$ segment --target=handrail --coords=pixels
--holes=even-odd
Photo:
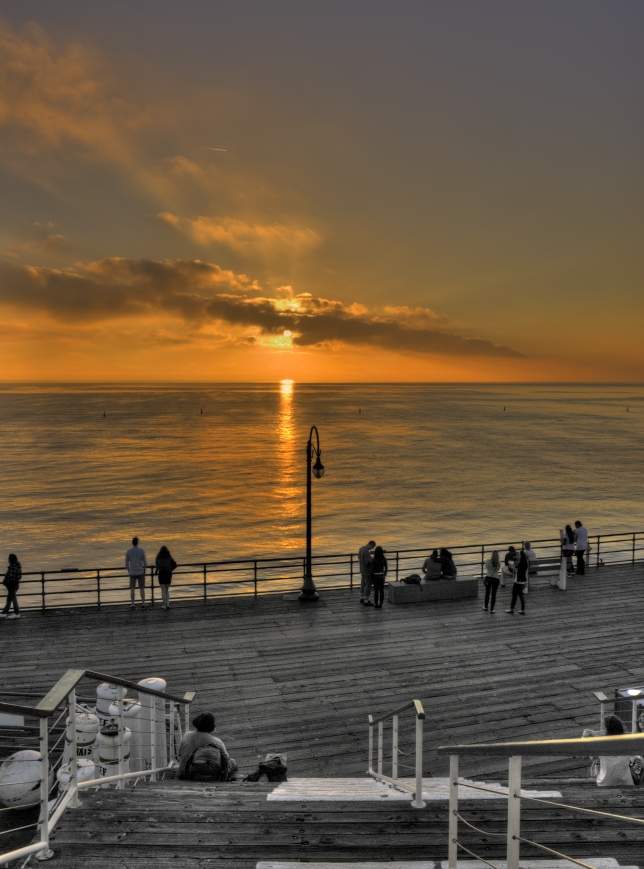
[[[471,786],[459,780],[459,756],[499,755],[509,757],[509,766],[507,793],[508,805],[506,869],[519,869],[520,855],[520,846],[522,842],[582,866],[592,869],[584,862],[534,841],[521,836],[521,799],[556,806],[558,810],[564,808],[643,825],[644,819],[593,810],[560,802],[523,795],[521,788],[521,772],[522,756],[576,756],[580,755],[627,756],[644,751],[644,734],[626,734],[608,737],[604,736],[583,738],[443,746],[438,747],[438,754],[450,755],[449,788],[448,869],[457,869],[457,859],[459,849],[491,866],[494,865],[460,842],[458,836],[458,820],[487,837],[492,834],[469,823],[458,811],[459,786]],[[480,791],[492,789],[471,785]]]
[[[180,703],[192,703],[197,692],[188,692],[182,697],[168,693],[155,691],[137,683],[89,670],[76,670],[70,669],[65,673],[35,707],[24,704],[17,704],[0,701],[0,711],[11,712],[43,718],[49,718],[53,713],[82,680],[86,677],[136,690],[136,691]]]
[[[40,768],[36,785],[39,791],[39,818],[37,825],[39,832],[37,842],[0,854],[0,865],[34,853],[40,861],[50,858],[53,854],[49,847],[50,834],[66,808],[78,806],[78,793],[83,789],[113,784],[122,789],[130,779],[150,777],[155,781],[158,775],[176,766],[176,748],[182,732],[179,708],[183,704],[186,730],[189,717],[188,710],[196,695],[196,691],[188,691],[182,696],[155,690],[139,683],[91,670],[69,669],[35,706],[0,701],[0,710],[39,718],[38,757],[33,760]],[[116,743],[117,759],[104,760],[99,756],[102,775],[85,781],[79,780],[79,753],[86,753],[88,744],[78,747],[76,728],[76,716],[79,709],[75,688],[85,678],[117,686]],[[125,723],[125,691],[128,687],[155,699],[149,706],[150,715],[140,718],[141,726],[137,732],[148,739],[146,753],[139,754],[138,763],[149,767],[127,772],[129,735]],[[60,764],[57,775],[60,787],[58,797],[50,804],[51,791],[50,777]],[[67,705],[52,723],[47,719],[54,717],[62,703]],[[66,725],[59,726],[61,719],[68,714]],[[15,832],[27,828],[23,826],[3,832]],[[110,765],[119,772],[109,775]],[[33,783],[27,776],[26,786]],[[22,782],[11,782],[14,787]],[[160,731],[162,742],[157,740]],[[55,741],[50,744],[52,733]],[[65,747],[61,744],[64,736]],[[169,738],[166,745],[166,732]]]
[[[425,714],[422,705],[419,700],[413,700],[393,710],[380,716],[373,718],[370,716],[371,723],[376,724],[389,718],[394,715],[397,715],[413,707],[415,708],[417,718],[425,719]]]
[[[580,738],[497,743],[440,746],[437,750],[439,754],[481,756],[502,756],[509,757],[521,755],[530,756],[581,756],[594,755],[621,756],[627,754],[644,753],[644,734],[626,734],[617,736],[584,737]]]

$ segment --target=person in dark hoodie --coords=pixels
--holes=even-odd
[[[3,583],[7,590],[7,600],[4,608],[0,614],[0,618],[16,619],[20,619],[20,610],[17,598],[17,593],[22,575],[21,570],[21,565],[16,555],[11,553],[8,559],[8,566]],[[14,612],[10,615],[9,612],[12,603]]]
[[[237,764],[229,755],[223,741],[214,736],[215,724],[215,716],[210,712],[202,712],[193,719],[194,731],[188,731],[182,739],[179,750],[179,761],[178,778],[202,781],[227,781],[237,769]]]
[[[522,549],[520,555],[516,571],[516,575],[513,586],[510,608],[505,612],[509,614],[514,614],[517,598],[521,603],[521,608],[518,613],[525,616],[525,602],[524,591],[528,578],[529,562],[525,550]]]

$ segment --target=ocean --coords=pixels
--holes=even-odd
[[[179,562],[304,553],[306,445],[312,424],[319,430],[325,476],[313,482],[313,544],[315,552],[353,552],[372,536],[387,549],[441,546],[556,536],[559,528],[580,518],[592,534],[644,529],[644,484],[641,475],[644,426],[644,385],[451,385],[249,383],[183,384],[0,384],[0,553],[17,552],[25,570],[121,565],[134,534],[152,556],[164,542]]]

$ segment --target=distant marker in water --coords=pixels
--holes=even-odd
[[[103,414],[104,418],[106,415],[106,414],[104,411]]]
[[[506,409],[505,405],[503,409],[504,411],[504,413]]]
[[[200,413],[203,414],[203,410],[201,407]]]
[[[361,415],[361,408],[359,408],[359,412]]]

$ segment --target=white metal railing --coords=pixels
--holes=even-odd
[[[422,798],[423,758],[423,725],[425,714],[421,703],[416,699],[401,706],[390,712],[374,718],[369,714],[368,774],[377,780],[385,782],[399,789],[413,793],[414,797],[412,804],[415,808],[422,808],[426,805]],[[415,784],[412,786],[398,777],[399,733],[399,714],[413,708],[415,712]],[[392,743],[391,776],[385,775],[383,771],[384,724],[390,718],[392,723]],[[373,769],[374,728],[377,724],[377,768]]]
[[[644,753],[644,734],[630,735],[620,736],[605,736],[585,738],[471,745],[440,746],[438,753],[450,756],[450,775],[448,841],[448,869],[457,869],[457,855],[460,850],[496,869],[495,864],[481,857],[459,840],[459,821],[469,828],[487,837],[501,836],[506,842],[506,869],[519,869],[521,843],[529,844],[547,853],[589,869],[595,868],[581,860],[534,841],[521,836],[521,801],[533,802],[556,807],[559,816],[562,809],[614,819],[623,822],[644,826],[644,819],[581,807],[543,798],[531,797],[521,791],[522,756],[554,757],[559,756],[630,756]],[[484,831],[467,821],[459,810],[459,788],[463,786],[497,794],[504,793],[508,796],[507,828],[505,833]],[[508,758],[509,764],[507,791],[459,781],[459,760],[460,756],[504,756]]]
[[[49,846],[50,835],[65,810],[79,806],[79,791],[113,785],[122,790],[130,780],[148,777],[153,780],[176,765],[177,746],[182,736],[180,707],[183,706],[184,729],[188,729],[189,708],[195,696],[195,691],[177,696],[109,675],[87,670],[69,670],[36,706],[0,701],[0,711],[24,720],[37,719],[38,736],[29,736],[30,727],[14,727],[2,736],[2,761],[13,758],[3,756],[9,751],[37,748],[40,757],[25,761],[39,764],[38,778],[32,778],[26,773],[28,780],[0,784],[0,803],[3,799],[2,788],[33,784],[39,793],[29,805],[4,806],[0,811],[5,812],[39,806],[38,820],[34,823],[0,831],[0,865],[34,854],[37,860],[45,860],[55,856]],[[117,773],[79,781],[78,750],[76,716],[79,711],[87,711],[87,706],[78,703],[76,688],[85,679],[116,686],[116,725]],[[153,698],[148,708],[150,715],[139,716],[141,731],[149,741],[149,756],[143,759],[146,768],[125,772],[128,749],[126,745],[125,692],[126,687]],[[1,852],[2,836],[31,828],[37,829],[38,841],[7,851]],[[66,741],[69,754],[69,784],[63,789],[53,774],[62,764]],[[157,742],[160,728],[166,742],[165,750]]]

